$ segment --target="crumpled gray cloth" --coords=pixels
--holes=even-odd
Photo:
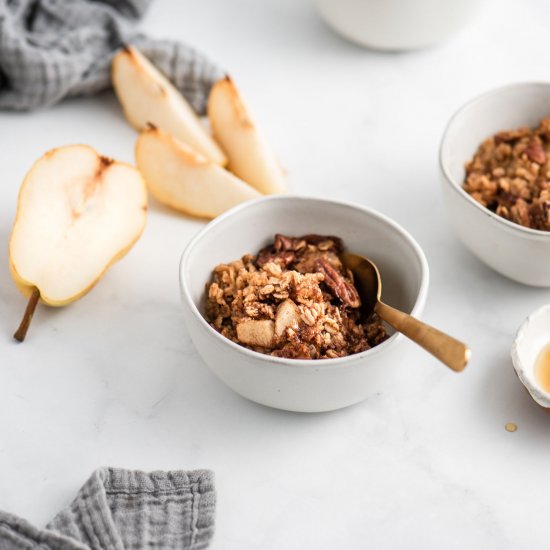
[[[210,87],[225,74],[193,48],[170,41],[152,39],[135,32],[134,27],[152,0],[0,0],[0,109],[29,110],[52,105],[66,97],[94,94],[110,86],[110,67],[113,55],[125,43],[132,43],[161,70],[187,98],[199,114],[204,114]]]
[[[159,471],[149,473],[110,468],[103,468],[95,471],[79,492],[72,504],[58,515],[43,529],[38,529],[26,521],[10,514],[0,511],[0,550],[197,550],[206,548],[210,543],[214,530],[215,497],[213,475],[209,470],[163,472]]]

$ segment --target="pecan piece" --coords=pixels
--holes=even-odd
[[[546,153],[541,144],[537,141],[531,141],[524,151],[524,152],[531,161],[541,165],[546,162]]]
[[[268,246],[261,250],[258,254],[256,261],[257,267],[262,267],[269,263],[277,263],[283,267],[286,267],[292,263],[295,259],[296,255],[294,251],[290,250],[276,251],[273,246]]]
[[[352,283],[346,280],[343,275],[336,270],[332,265],[324,259],[320,258],[315,263],[315,271],[324,274],[324,281],[337,298],[338,298],[346,305],[352,308],[358,308],[361,304],[359,296],[355,287]]]
[[[343,244],[340,238],[333,236],[325,236],[314,234],[310,234],[299,237],[291,237],[280,234],[275,234],[274,243],[262,249],[258,254],[256,261],[257,266],[261,267],[270,262],[274,262],[279,264],[283,267],[287,267],[297,259],[302,257],[308,251],[306,244],[322,247],[322,252],[332,252],[337,254],[343,250]]]
[[[344,248],[342,239],[338,237],[332,236],[326,236],[314,234],[303,235],[299,240],[304,240],[307,244],[318,245],[325,242],[331,242],[333,246],[327,247],[326,251],[327,250],[333,251],[337,253],[342,252]]]

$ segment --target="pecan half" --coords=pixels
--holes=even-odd
[[[524,152],[531,161],[541,165],[546,162],[546,153],[542,146],[539,142],[535,141],[531,141],[524,151]]]
[[[293,266],[294,269],[301,273],[310,273],[315,272],[315,264],[317,260],[321,258],[327,261],[332,267],[338,271],[342,270],[342,264],[337,253],[330,251],[326,251],[314,250],[312,251],[307,251],[297,259]]]
[[[284,268],[295,260],[296,256],[295,250],[300,239],[285,236],[281,234],[276,234],[275,237],[274,243],[260,250],[256,260],[256,264],[261,267],[268,263],[273,262],[280,263]]]
[[[338,298],[346,305],[352,308],[358,308],[361,304],[359,296],[355,287],[352,283],[346,280],[342,274],[335,269],[324,259],[318,259],[315,263],[315,271],[322,273],[324,276],[324,281],[337,298]]]
[[[292,251],[296,250],[300,242],[300,238],[291,237],[280,234],[276,234],[275,236],[273,248],[277,251],[283,251],[292,250]]]

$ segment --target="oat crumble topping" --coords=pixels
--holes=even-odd
[[[500,132],[484,141],[478,149],[474,157],[466,166],[466,179],[463,187],[475,200],[501,217],[526,227],[550,232],[550,117],[540,120],[539,126],[535,129],[524,127],[513,130]]]
[[[368,320],[361,319],[359,296],[353,282],[353,276],[342,264],[338,255],[344,248],[341,239],[330,236],[308,235],[296,238],[277,234],[273,243],[263,249],[256,255],[245,255],[242,259],[226,264],[220,264],[214,269],[211,282],[207,284],[205,316],[212,326],[223,335],[235,342],[261,353],[288,358],[317,359],[341,357],[367,350],[388,338],[384,325],[375,314]]]

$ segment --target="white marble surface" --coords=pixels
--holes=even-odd
[[[89,143],[108,155],[132,161],[134,136],[112,95],[69,101],[55,108],[31,114],[0,114],[1,172],[0,195],[0,508],[23,516],[41,525],[71,500],[79,486],[98,465],[147,469],[212,468],[217,475],[218,501],[215,549],[456,548],[502,549],[548,547],[550,418],[534,405],[514,375],[508,353],[515,329],[529,312],[550,300],[550,291],[523,287],[493,273],[462,248],[448,225],[438,188],[437,149],[443,127],[454,110],[471,96],[505,82],[550,79],[548,40],[550,5],[543,0],[492,0],[465,32],[435,50],[396,55],[368,52],[345,42],[327,29],[306,0],[209,0],[201,2],[157,1],[142,25],[149,33],[188,40],[232,71],[288,170],[293,192],[351,200],[379,209],[404,225],[424,247],[431,269],[432,283],[424,319],[468,341],[474,357],[466,372],[456,375],[410,344],[393,390],[344,411],[318,415],[286,414],[247,402],[224,387],[204,366],[186,335],[179,307],[177,265],[184,244],[203,224],[152,204],[146,233],[129,255],[84,299],[64,309],[39,308],[25,344],[18,345],[10,338],[26,304],[8,276],[7,245],[19,184],[33,161],[49,147],[75,142]],[[518,432],[505,432],[505,422],[516,422]]]

